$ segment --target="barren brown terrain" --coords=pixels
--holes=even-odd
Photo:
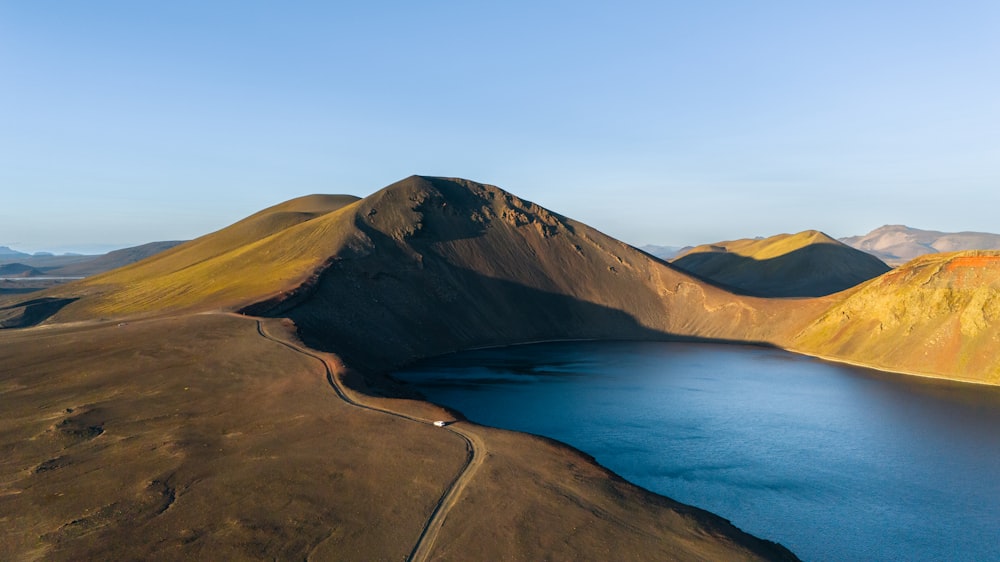
[[[840,241],[871,254],[894,266],[902,265],[913,259],[926,254],[974,250],[1000,250],[1000,235],[982,232],[943,232],[917,229],[901,225],[885,225],[864,235],[844,238]]]
[[[197,314],[124,323],[92,323],[0,331],[4,415],[0,425],[0,519],[3,523],[0,558],[7,560],[194,560],[248,559],[377,560],[539,558],[598,559],[595,545],[611,545],[628,560],[665,552],[664,559],[794,559],[786,550],[742,533],[711,514],[672,502],[628,484],[598,468],[579,452],[524,436],[460,423],[438,429],[429,422],[449,415],[422,401],[386,398],[342,399],[331,385],[349,373],[331,357],[332,375],[318,352],[300,353],[286,324],[272,319],[260,331],[256,319],[220,314]],[[475,439],[474,466],[468,441],[462,435]]]

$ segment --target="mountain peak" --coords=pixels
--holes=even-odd
[[[983,250],[1000,249],[1000,235],[981,232],[965,232],[951,233],[918,229],[900,225],[886,225],[863,235],[844,238],[840,241],[855,248],[869,253],[892,265],[900,265],[921,255],[943,252],[950,252],[966,250]]]
[[[15,250],[7,246],[0,246],[0,256],[10,257],[19,256],[29,256],[29,254]]]
[[[700,246],[674,260],[674,265],[699,276],[744,293],[760,296],[820,296],[844,290],[888,271],[888,266],[871,256],[849,247],[818,230],[808,230],[794,234],[781,234],[761,239],[745,239]]]

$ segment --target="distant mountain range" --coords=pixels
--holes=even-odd
[[[20,256],[31,256],[29,254],[15,250],[7,246],[0,246],[0,258],[4,258]]]
[[[6,246],[0,246],[0,259],[5,260],[14,257],[52,257],[57,256],[53,252],[41,251],[33,253],[28,253],[19,251]],[[83,256],[83,254],[68,252],[61,254],[61,256],[72,257]]]
[[[969,250],[1000,250],[1000,234],[977,232],[965,232],[951,233],[916,229],[902,225],[886,225],[872,231],[865,235],[841,238],[840,241],[854,248],[870,253],[890,265],[896,266],[907,262],[918,256],[935,253]]]
[[[684,246],[686,247],[674,246],[646,245],[639,247],[639,249],[662,260],[668,261],[676,257],[682,253],[693,248],[692,246]]]
[[[39,252],[32,254],[18,251],[5,246],[0,246],[0,266],[9,265],[18,265],[33,269],[38,273],[30,276],[81,277],[92,275],[127,265],[139,261],[182,243],[182,241],[161,241],[113,251],[106,254],[88,255],[69,253],[57,255],[47,252]]]

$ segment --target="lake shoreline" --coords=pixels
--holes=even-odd
[[[619,461],[622,451],[627,451],[636,446],[628,438],[623,441],[621,437],[614,437],[619,447],[626,447],[620,451],[613,447],[611,454],[607,451],[594,450],[577,440],[541,429],[527,427],[522,423],[515,425],[496,422],[493,418],[484,415],[483,411],[493,407],[500,409],[506,408],[516,411],[526,403],[531,403],[542,399],[532,398],[523,398],[518,400],[508,399],[505,393],[513,387],[532,393],[535,384],[545,386],[549,381],[559,386],[560,392],[568,393],[577,398],[593,395],[603,395],[601,402],[619,402],[629,403],[629,400],[622,399],[606,388],[588,391],[581,395],[575,389],[578,376],[568,377],[562,376],[564,368],[569,368],[557,361],[555,370],[548,372],[546,367],[538,367],[543,370],[537,373],[528,368],[518,368],[516,373],[531,375],[532,382],[517,382],[517,374],[493,376],[492,371],[496,366],[485,365],[479,368],[476,374],[470,377],[463,376],[459,386],[467,388],[470,395],[489,396],[498,405],[482,408],[465,404],[459,404],[441,397],[442,389],[433,387],[429,388],[412,380],[405,376],[398,376],[399,372],[393,373],[392,377],[410,384],[420,392],[426,400],[452,410],[459,412],[475,423],[540,436],[565,444],[572,449],[580,451],[599,466],[635,485],[640,487],[654,494],[669,497],[686,504],[692,504],[729,520],[735,525],[753,535],[765,537],[779,542],[806,559],[818,558],[816,552],[804,549],[794,541],[790,541],[786,537],[756,526],[746,524],[747,519],[734,516],[732,512],[720,508],[704,495],[680,493],[676,490],[655,485],[622,468]],[[896,373],[863,365],[853,365],[842,362],[831,361],[805,354],[770,346],[748,344],[741,346],[723,345],[719,350],[728,349],[740,353],[739,348],[744,346],[747,350],[764,352],[758,359],[769,365],[768,369],[779,369],[786,359],[766,352],[774,352],[798,359],[791,365],[797,365],[804,362],[816,365],[822,371],[841,369],[851,369],[850,375],[845,381],[852,381],[846,388],[867,388],[877,396],[890,395],[888,403],[892,409],[906,408],[908,406],[899,406],[900,399],[891,397],[903,393],[917,393],[918,402],[937,399],[932,395],[938,391],[937,386],[925,387],[919,384],[913,385],[917,381],[901,377],[872,377],[863,373],[867,371],[880,375],[897,375],[906,373]],[[592,433],[604,432],[616,435],[632,426],[632,421],[615,420],[587,426]],[[514,351],[518,358],[531,354],[523,351],[530,345],[519,345],[515,346],[493,346],[466,352],[479,355],[479,359],[483,359],[482,354],[495,355],[492,351],[501,354],[505,349]],[[675,470],[679,470],[677,478],[687,473],[683,478],[694,477],[696,481],[704,477],[712,477],[712,472],[704,471],[714,463],[706,458],[702,463],[703,468],[699,468],[697,462],[692,469],[668,469],[667,474]],[[795,480],[780,476],[782,470],[771,468],[772,473],[759,484],[762,490],[770,488],[777,490],[786,485],[781,482],[791,482]],[[632,345],[640,346],[644,345],[679,344],[686,342],[668,341],[636,341],[622,340],[615,342],[595,342],[601,344],[623,344],[623,349]],[[978,389],[985,385],[970,387],[949,384],[947,394],[979,394]],[[817,425],[809,431],[818,431],[817,437],[822,438],[827,430],[821,428],[836,428],[841,418],[835,416],[828,421]],[[409,370],[418,369],[425,369],[428,363],[433,365],[435,361],[454,359],[462,353],[442,356],[430,360],[426,360],[410,366]],[[756,433],[752,432],[736,439],[738,443],[752,443],[759,440],[760,434],[766,434],[770,431],[761,431]],[[561,340],[536,344],[542,347],[548,345],[555,346],[570,345],[574,343],[595,343],[591,341],[579,341],[571,342]],[[731,459],[719,465],[723,475],[734,470],[738,475],[740,468],[724,468],[733,462],[740,463]],[[866,465],[864,469],[859,468],[851,469],[847,468],[843,471],[848,474],[867,474],[870,467]],[[698,457],[698,447],[689,451],[675,454],[680,457]],[[954,383],[967,382],[937,377],[918,377],[924,379]],[[859,426],[855,433],[864,434],[864,427],[873,427],[877,429],[879,424],[873,421],[865,426]],[[886,448],[881,445],[866,445],[862,450],[881,451]],[[768,397],[757,397],[758,401],[765,404],[770,401],[774,401],[776,397],[768,395]],[[906,556],[894,558],[883,552],[876,558],[904,560]],[[813,487],[821,492],[833,484],[820,483]],[[771,457],[772,452],[761,452],[757,460]],[[684,440],[682,435],[672,435],[667,441]],[[796,402],[803,402],[801,395],[791,402],[798,408],[803,407]],[[780,384],[795,385],[797,380],[793,377]],[[549,410],[563,412],[562,406],[550,405]],[[855,498],[849,501],[864,503],[866,494],[861,494],[860,499]],[[921,452],[921,447],[914,445],[914,454],[923,455],[926,451]],[[765,511],[785,511],[784,507],[769,507]],[[814,435],[806,440],[815,443],[823,442]],[[641,412],[645,406],[638,404],[633,404],[632,408]],[[771,432],[779,432],[785,429],[781,426],[776,424]],[[573,407],[584,410],[595,405],[586,406],[578,404]],[[861,556],[860,551],[856,549],[847,556]],[[752,456],[741,461],[751,463],[757,462]],[[810,485],[798,484],[794,486],[806,486],[800,494],[810,489]],[[746,482],[754,482],[756,478],[751,475],[739,478],[751,478]],[[630,368],[628,362],[621,362],[625,371]],[[781,362],[773,365],[767,362],[780,358]],[[453,373],[449,375],[443,375],[444,379],[454,376],[457,380],[458,376]],[[541,387],[537,392],[543,394],[550,392]],[[898,452],[902,459],[909,458],[903,452]],[[627,379],[622,385],[629,386],[631,379]],[[785,445],[771,445],[779,450]],[[842,390],[842,382],[834,390]],[[837,462],[831,462],[825,463],[835,467]],[[531,413],[518,414],[529,418]],[[711,427],[711,423],[704,423],[703,427]],[[893,425],[883,425],[888,431]],[[726,427],[720,427],[713,431],[722,431]],[[583,372],[583,380],[589,377]],[[482,383],[477,379],[481,378],[487,381]],[[837,532],[837,527],[832,527],[833,532]],[[774,478],[778,479],[771,483],[767,483]],[[681,424],[680,428],[691,424]],[[705,439],[704,434],[697,439]],[[511,360],[516,364],[519,359]],[[695,472],[690,473],[686,472],[693,469]],[[445,380],[442,384],[447,389]],[[990,396],[999,394],[991,392]],[[570,415],[568,412],[560,415]],[[741,397],[734,397],[737,401]],[[947,419],[947,415],[940,418]],[[873,497],[879,495],[874,492]],[[865,511],[860,507],[858,511]],[[954,509],[962,509],[955,506]],[[918,555],[915,559],[921,559]],[[748,391],[747,395],[753,394]]]

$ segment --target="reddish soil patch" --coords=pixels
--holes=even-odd
[[[990,256],[968,256],[956,257],[951,260],[946,267],[946,271],[953,271],[960,268],[975,268],[996,267],[1000,268],[1000,255],[994,255]]]

